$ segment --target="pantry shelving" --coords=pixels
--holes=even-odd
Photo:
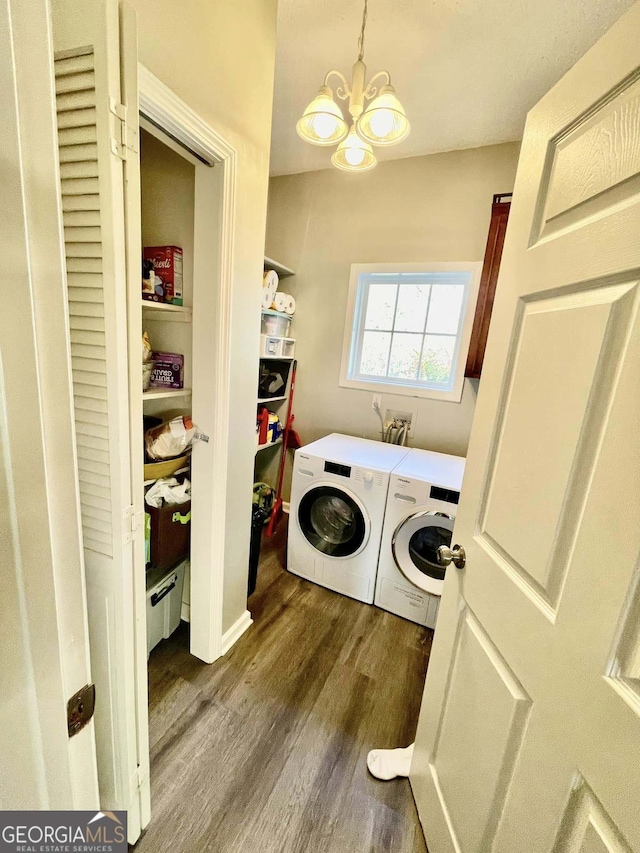
[[[280,437],[274,441],[261,444],[257,445],[255,453],[257,454],[260,452],[269,448],[275,447],[282,444],[283,439]]]
[[[169,398],[184,398],[191,397],[191,389],[187,388],[180,389],[162,388],[152,388],[142,393],[143,400],[155,400]]]
[[[272,385],[275,391],[282,390],[283,394],[273,397],[257,396],[258,414],[258,423],[264,426],[265,408],[269,413],[269,426],[276,431],[268,435],[281,433],[275,441],[257,444],[255,450],[255,469],[254,476],[256,481],[270,484],[279,497],[282,478],[280,472],[285,460],[286,450],[285,438],[287,422],[290,416],[290,404],[293,372],[295,368],[295,339],[289,337],[292,315],[269,308],[262,308],[262,323],[260,345],[259,368],[260,376],[267,379],[267,384],[261,389],[263,394],[267,389],[270,378],[277,380],[279,375],[286,382],[285,386]],[[294,270],[266,255],[264,261],[264,269],[276,272],[280,282],[279,290],[289,292],[289,287],[282,281],[295,275]],[[264,453],[270,448],[277,448],[271,453]],[[273,375],[264,377],[265,372]],[[274,425],[274,415],[278,417]]]
[[[192,322],[192,309],[187,306],[180,306],[162,303],[158,303],[142,299],[142,308],[145,316],[155,321],[159,320],[188,322]]]
[[[271,403],[280,402],[286,400],[288,397],[288,395],[284,395],[280,396],[264,398],[257,398],[257,405],[265,405]]]
[[[261,355],[260,357],[260,361],[280,361],[289,362],[294,360],[295,356],[276,356],[278,355],[273,356]]]
[[[278,274],[279,278],[289,277],[295,275],[294,271],[288,267],[266,256],[264,258],[264,270],[274,270]]]

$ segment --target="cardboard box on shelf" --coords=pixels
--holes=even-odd
[[[154,352],[152,355],[154,365],[152,371],[150,384],[152,388],[163,388],[182,389],[184,384],[184,356],[180,354],[163,352]]]
[[[143,252],[143,260],[152,262],[155,277],[162,280],[163,302],[175,305],[183,306],[183,255],[181,247],[171,246],[158,246],[156,247],[144,247]],[[147,296],[143,290],[143,298],[154,298],[151,294]]]

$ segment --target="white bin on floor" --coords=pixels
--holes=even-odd
[[[155,646],[164,638],[168,638],[178,627],[180,622],[185,568],[186,562],[183,562],[167,572],[166,570],[154,576],[153,570],[150,571],[148,577],[146,614],[147,618],[147,645],[148,655]]]

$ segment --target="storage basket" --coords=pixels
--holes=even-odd
[[[274,358],[279,356],[282,338],[275,336],[263,335],[260,336],[260,356],[266,358]]]
[[[186,563],[184,561],[169,572],[154,571],[149,573],[147,581],[146,603],[147,627],[147,648],[148,654],[163,638],[167,638],[179,627],[182,605],[184,579]]]
[[[171,476],[180,469],[185,467],[188,463],[190,458],[190,454],[186,454],[169,460],[162,460],[154,462],[144,463],[144,478],[145,482]]]
[[[181,504],[166,504],[159,508],[147,506],[146,510],[150,517],[150,556],[151,564],[154,569],[168,569],[189,556],[191,508],[191,500]]]
[[[287,338],[281,338],[280,349],[279,356],[287,358],[293,358],[295,353],[295,339]]]
[[[262,315],[262,326],[261,331],[263,335],[282,337],[286,337],[289,333],[291,322],[290,316],[282,313],[269,310],[263,310]]]
[[[295,339],[277,336],[261,335],[260,350],[260,358],[293,358],[295,353]]]

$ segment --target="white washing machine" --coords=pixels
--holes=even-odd
[[[431,628],[435,626],[446,569],[438,565],[437,552],[440,545],[450,546],[465,465],[465,458],[416,449],[412,449],[392,472],[390,479],[375,593],[375,605],[405,618]]]
[[[375,584],[390,473],[409,452],[408,448],[337,434],[332,434],[295,451],[288,538],[288,571],[343,594],[367,603],[373,603]]]

